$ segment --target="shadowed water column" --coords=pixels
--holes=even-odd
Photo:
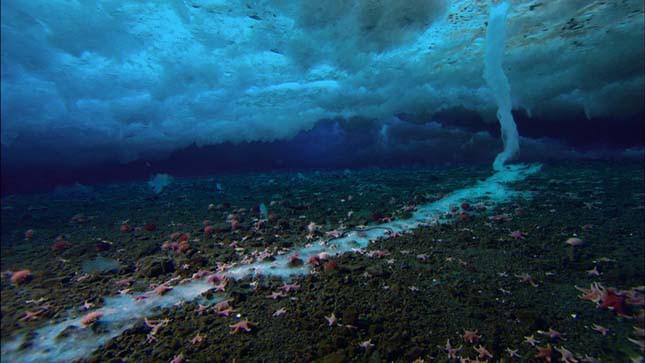
[[[509,7],[509,3],[506,0],[496,4],[491,4],[486,36],[484,67],[484,72],[483,76],[488,86],[492,92],[498,106],[497,117],[500,123],[502,139],[504,146],[504,150],[498,154],[493,164],[494,170],[501,170],[507,161],[518,154],[519,150],[519,144],[517,128],[511,112],[511,107],[510,86],[507,78],[502,68],[502,63],[504,51],[505,33],[506,33],[505,22]]]

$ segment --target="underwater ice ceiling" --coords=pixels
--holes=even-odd
[[[200,145],[234,141],[266,141],[290,138],[324,118],[360,116],[385,120],[400,112],[428,115],[457,106],[494,116],[497,105],[482,76],[488,1],[396,1],[374,0],[294,1],[286,0],[264,1],[183,0],[167,1],[2,1],[2,148],[16,143],[89,160],[104,159],[129,160],[166,153],[196,143]],[[513,108],[550,118],[582,110],[590,117],[629,115],[643,111],[643,0],[590,1],[586,0],[532,1],[512,0],[508,16],[503,67],[510,83]]]

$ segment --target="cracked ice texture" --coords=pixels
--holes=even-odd
[[[188,145],[285,139],[312,127],[319,118],[362,116],[385,120],[399,112],[428,114],[459,105],[494,117],[496,103],[483,78],[484,41],[489,10],[487,1],[420,1],[338,0],[326,2],[276,0],[251,2],[206,0],[144,1],[41,1],[2,1],[2,146],[10,149],[13,144],[34,145],[35,154],[76,162],[154,157]],[[553,117],[572,110],[584,110],[590,117],[629,114],[643,111],[643,2],[638,0],[614,1],[558,0],[541,2],[513,0],[508,14],[504,66],[512,91],[512,105],[535,115]],[[34,155],[8,155],[17,158],[28,158]]]

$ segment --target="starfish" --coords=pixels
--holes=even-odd
[[[208,306],[200,304],[199,303],[196,312],[199,315],[201,315],[207,311],[208,307]]]
[[[551,328],[549,328],[549,330],[545,332],[546,331],[538,331],[540,334],[548,336],[550,340],[558,340],[556,339],[567,340],[563,338],[561,333],[556,331]]]
[[[154,292],[161,296],[172,290],[173,288],[167,285],[163,284],[161,284],[154,289]]]
[[[224,300],[219,302],[214,305],[214,309],[217,311],[220,311],[225,309],[231,307],[230,302],[232,300]]]
[[[25,302],[26,304],[35,303],[33,304],[38,304],[45,301],[47,299],[43,297],[38,298],[40,299],[34,300],[33,299],[27,300]]]
[[[374,250],[367,253],[367,256],[370,257],[374,258],[375,257],[379,258],[384,257],[389,255],[391,254],[387,251],[381,250]]]
[[[526,233],[524,233],[518,230],[517,230],[510,233],[509,236],[517,240],[521,240],[525,239],[526,235]]]
[[[217,311],[218,316],[223,316],[227,317],[230,316],[231,313],[235,311],[235,310],[230,307]]]
[[[552,348],[550,344],[548,344],[544,347],[537,346],[538,353],[534,356],[537,358],[541,358],[548,362],[551,362],[552,352]]]
[[[25,312],[25,315],[21,318],[19,319],[22,321],[30,321],[38,319],[42,316],[39,315],[41,314],[45,311],[43,310],[39,310],[35,311],[29,311]]]
[[[219,284],[214,286],[215,292],[225,292],[226,284],[227,286],[227,281],[225,280]]]
[[[290,284],[284,283],[283,286],[282,286],[277,289],[285,292],[296,291],[300,288],[300,285],[294,284]]]
[[[562,346],[560,348],[556,347],[554,348],[562,355],[561,360],[566,363],[575,363],[579,361],[574,358],[574,357],[572,352],[568,351],[567,349]]]
[[[530,284],[534,287],[538,287],[538,286],[534,281],[532,277],[527,273],[524,273],[519,275],[517,274],[515,274],[515,275],[518,279],[519,277],[521,282],[529,283]]]
[[[330,236],[332,239],[337,238],[341,236],[342,236],[343,232],[336,229],[326,232],[325,233],[326,236]]]
[[[228,326],[232,329],[231,334],[233,334],[237,333],[241,331],[250,332],[252,328],[255,324],[247,320],[243,320],[235,324]]]
[[[275,300],[279,298],[287,296],[285,293],[281,292],[272,292],[270,296],[269,294],[267,297],[268,298]]]
[[[583,293],[582,295],[578,296],[578,298],[596,303],[600,303],[606,291],[606,289],[599,283],[595,282],[591,284],[590,289],[586,289],[578,287],[574,285],[575,288]]]
[[[285,308],[281,308],[277,310],[272,314],[273,317],[277,317],[282,315],[286,313],[286,309]]]
[[[600,274],[600,273],[597,268],[597,266],[594,266],[594,268],[586,271],[589,276],[599,276]]]
[[[515,357],[521,357],[517,354],[518,350],[517,349],[513,350],[507,347],[506,350],[506,352],[510,355],[508,356],[512,358]]]
[[[466,330],[464,329],[463,339],[464,341],[472,344],[473,343],[477,342],[481,336],[476,334],[478,331],[476,330],[472,331]]]
[[[449,338],[446,343],[445,347],[440,346],[436,346],[441,349],[442,349],[448,354],[448,358],[451,359],[455,359],[457,358],[457,354],[462,348],[462,346],[456,347],[458,348],[453,348],[450,343]]]
[[[166,318],[158,320],[150,320],[146,318],[144,318],[144,322],[147,327],[151,328],[151,331],[148,333],[146,342],[147,341],[149,343],[156,340],[155,336],[160,329],[165,326],[170,322],[170,319]]]
[[[364,341],[358,344],[361,347],[367,350],[368,349],[374,346],[375,345],[371,343],[371,339]]]
[[[479,347],[473,347],[473,349],[479,353],[478,358],[482,358],[487,359],[494,357],[493,356],[486,348],[481,345],[477,346]]]
[[[333,326],[337,321],[337,319],[334,313],[332,311],[332,313],[329,317],[325,316],[326,321],[327,319],[328,325],[329,326]]]
[[[535,339],[533,335],[529,336],[525,336],[524,339],[525,341],[523,342],[530,344],[531,346],[535,346],[539,341]]]
[[[598,332],[604,336],[606,336],[609,331],[609,329],[599,325],[595,324],[592,326],[592,330],[596,331]]]
[[[205,337],[205,336],[198,333],[196,336],[191,339],[191,344],[196,345],[196,344],[200,344],[204,341]]]

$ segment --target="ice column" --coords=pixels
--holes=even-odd
[[[488,25],[486,35],[484,67],[484,72],[483,76],[488,86],[492,92],[498,106],[497,117],[499,119],[504,149],[496,158],[493,164],[494,170],[501,170],[506,162],[513,157],[519,152],[519,144],[517,128],[511,112],[511,107],[510,86],[507,78],[502,68],[502,63],[504,51],[505,33],[506,33],[505,22],[509,7],[508,1],[502,1],[496,4],[491,4]]]

